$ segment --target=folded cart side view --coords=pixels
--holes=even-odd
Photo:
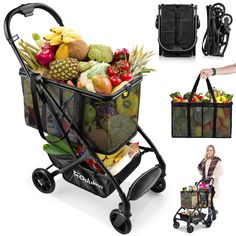
[[[207,28],[203,38],[202,47],[202,51],[205,56],[218,56],[223,57],[228,45],[230,34],[231,29],[230,26],[233,22],[233,18],[230,14],[226,13],[226,11],[225,6],[221,3],[214,3],[216,4],[206,6],[207,14]]]
[[[192,224],[197,225],[201,223],[208,228],[212,225],[212,212],[211,208],[212,200],[212,186],[214,182],[214,178],[206,178],[200,180],[197,184],[190,189],[181,191],[181,206],[178,210],[174,216],[173,221],[173,227],[177,229],[180,225],[179,221],[187,222],[187,232],[191,234],[194,230]],[[206,208],[207,212],[203,212]]]
[[[197,6],[192,4],[188,5],[182,4],[162,4],[158,6],[158,14],[156,20],[156,27],[158,30],[159,56],[176,57],[186,57],[195,56],[196,47],[197,39],[197,30],[200,26],[200,22],[197,13]]]
[[[61,173],[65,180],[98,196],[105,198],[116,190],[121,198],[118,208],[111,211],[110,216],[111,225],[121,234],[128,234],[131,230],[131,210],[130,201],[138,199],[150,190],[158,193],[164,191],[166,184],[165,180],[166,170],[166,166],[164,161],[154,144],[141,128],[138,124],[139,105],[142,75],[129,82],[119,90],[110,95],[106,95],[90,92],[77,87],[69,86],[68,84],[48,79],[30,70],[28,66],[23,59],[22,55],[16,45],[16,41],[20,38],[17,34],[12,36],[10,25],[11,20],[15,14],[19,14],[28,17],[33,15],[35,9],[40,9],[46,11],[55,19],[59,26],[63,26],[62,19],[54,9],[42,3],[28,3],[20,6],[10,11],[7,15],[4,22],[4,30],[6,38],[14,51],[21,65],[20,74],[23,89],[25,121],[28,126],[38,129],[40,136],[50,144],[55,146],[62,142],[66,145],[68,155],[59,155],[56,148],[49,153],[49,158],[52,164],[46,168],[39,168],[35,169],[32,175],[32,180],[36,188],[43,193],[50,193],[54,191],[55,187],[55,176]],[[148,147],[139,145],[139,151],[134,156],[119,172],[112,174],[101,160],[97,153],[105,156],[113,154],[130,144],[131,139],[138,133],[142,136]],[[142,174],[131,184],[127,194],[124,193],[120,185],[139,165],[144,154],[152,151],[158,163],[153,167]],[[91,160],[97,164],[100,171],[87,164]],[[96,114],[96,119],[93,118],[93,127],[88,127],[88,121]],[[79,145],[84,151],[80,153],[74,150]],[[49,171],[52,166],[57,167],[53,172]]]

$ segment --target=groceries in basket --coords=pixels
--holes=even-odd
[[[212,88],[209,80],[207,78],[208,91],[205,93],[195,93],[201,76],[198,76],[192,91],[188,92],[183,95],[179,92],[175,92],[170,94],[172,100],[171,104],[172,108],[172,137],[198,137],[221,138],[231,138],[232,122],[232,104],[233,94],[224,91],[216,88]]]
[[[190,186],[182,188],[182,191],[180,192],[181,196],[181,207],[189,209],[192,209],[198,206],[198,207],[202,207],[204,208],[209,206],[211,202],[211,192],[207,190],[209,190],[209,184],[201,183],[198,185]]]
[[[143,47],[134,47],[130,53],[127,48],[117,49],[114,54],[110,46],[99,44],[93,44],[89,45],[83,40],[78,32],[69,28],[60,26],[51,28],[51,33],[44,35],[42,40],[38,33],[33,33],[32,35],[35,41],[35,46],[23,40],[20,41],[18,50],[23,59],[30,70],[41,75],[46,78],[56,80],[62,83],[92,92],[107,95],[113,94],[132,80],[143,74],[153,71],[153,69],[147,68],[147,64],[150,58],[154,53],[152,51],[148,52],[144,52]]]
[[[200,185],[199,183],[199,188],[204,190],[208,190],[210,186],[210,185],[205,183],[201,183]]]
[[[95,44],[87,45],[86,43],[76,31],[63,27],[53,27],[50,34],[44,35],[44,41],[37,33],[32,35],[36,41],[36,46],[33,45],[23,40],[20,41],[18,50],[28,69],[43,76],[45,87],[67,116],[69,121],[63,115],[62,119],[63,127],[73,142],[77,142],[77,134],[70,129],[72,125],[79,130],[83,137],[94,149],[97,152],[109,154],[123,146],[137,133],[137,127],[139,110],[140,88],[140,83],[144,74],[154,70],[146,67],[150,58],[154,53],[151,51],[145,52],[143,47],[136,46],[130,51],[125,48],[112,51],[111,47],[99,44]],[[47,102],[45,103],[41,96],[38,100],[43,132],[59,137],[62,130],[58,126],[52,111]],[[38,127],[32,99],[31,79],[21,73],[24,97],[25,113],[25,118],[27,125],[36,128]]]
[[[138,143],[131,143],[128,145],[126,145],[121,148],[116,152],[114,154],[108,155],[97,153],[98,158],[102,161],[103,165],[109,170],[112,175],[116,175],[117,174],[140,152],[139,148]],[[65,140],[63,140],[55,136],[49,135],[47,135],[47,140],[51,143],[45,144],[43,146],[43,150],[47,152],[50,155],[55,157],[64,156],[68,156],[68,159],[71,159],[72,152],[73,152]],[[92,159],[87,159],[86,161],[85,159],[86,165],[87,167],[92,168],[97,171],[101,173],[104,173],[98,163]],[[73,149],[78,155],[78,159],[81,155],[82,157],[86,151],[81,144],[77,145],[74,145]]]
[[[139,149],[138,143],[131,143],[131,144],[123,146],[123,147],[113,154],[109,155],[101,154],[102,153],[97,153],[97,155],[102,162],[104,166],[108,169],[111,174],[115,176],[117,174],[140,152]],[[94,160],[90,159],[85,161],[90,165],[90,166],[94,168],[98,171],[102,173],[103,173],[102,169],[101,168]]]
[[[215,88],[213,88],[214,93],[216,100],[217,103],[231,103],[233,98],[233,94],[226,93],[225,91]],[[202,93],[194,93],[194,95],[191,101],[191,102],[196,103],[213,103],[213,100],[209,91],[204,94]],[[182,96],[180,92],[173,92],[175,93],[171,93],[170,96],[172,98],[172,102],[180,103],[184,103],[189,101],[188,100],[191,94],[191,92],[188,92],[186,93]]]

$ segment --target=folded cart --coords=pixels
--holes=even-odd
[[[212,219],[211,203],[212,205],[212,186],[214,182],[214,178],[208,178],[206,179],[201,179],[195,186],[190,189],[187,190],[186,188],[181,191],[181,206],[176,213],[173,219],[173,227],[177,229],[180,225],[179,221],[182,221],[187,223],[187,231],[188,233],[192,233],[194,231],[194,227],[190,224],[198,225],[200,223],[204,224],[207,228],[211,226],[212,222],[211,217]],[[207,212],[204,212],[204,209],[207,209]]]
[[[4,25],[5,35],[16,55],[22,67],[20,70],[24,99],[24,108],[26,124],[34,128],[37,128],[41,136],[50,144],[55,144],[60,141],[64,141],[69,145],[71,155],[48,155],[52,163],[47,169],[39,168],[34,171],[32,176],[33,182],[39,191],[46,193],[51,193],[55,188],[54,176],[61,174],[65,180],[96,195],[104,198],[108,197],[111,193],[117,190],[121,199],[118,209],[112,210],[110,214],[110,220],[114,228],[119,232],[123,234],[129,233],[131,229],[131,216],[130,201],[138,199],[151,189],[155,192],[162,192],[165,188],[165,163],[155,146],[138,124],[139,102],[142,76],[132,81],[118,91],[111,95],[103,95],[94,93],[51,80],[34,73],[28,69],[17,49],[15,42],[19,39],[19,35],[12,36],[10,28],[10,22],[13,16],[20,13],[26,17],[33,15],[35,8],[42,9],[49,13],[56,21],[60,26],[64,26],[62,20],[58,13],[48,6],[40,3],[29,3],[18,7],[9,12],[5,19]],[[136,154],[128,164],[119,172],[113,176],[98,157],[96,153],[109,154],[114,153],[125,145],[138,133],[142,136],[149,146],[147,147],[139,146],[140,152]],[[130,187],[127,194],[124,193],[120,185],[137,167],[140,164],[142,156],[148,152],[153,152],[157,159],[157,164],[152,168],[148,170],[135,180]],[[102,108],[103,117],[97,117],[97,122],[103,122],[102,126],[91,129],[86,129],[85,115],[85,111],[88,107],[92,107],[97,110]],[[102,171],[102,173],[93,168],[85,162],[90,159],[97,163]],[[123,102],[129,105],[124,113],[120,114],[117,106]],[[83,148],[84,152],[80,155],[74,150],[74,145],[80,144]],[[48,139],[44,133],[57,137],[57,140]],[[57,167],[55,171],[49,172],[49,170],[52,166]],[[114,116],[110,117],[111,106],[113,108]]]
[[[156,20],[156,27],[158,30],[159,56],[180,57],[184,57],[195,56],[196,47],[197,39],[197,30],[200,26],[200,22],[197,13],[197,6],[192,4],[187,5],[185,4],[162,4],[158,6],[158,14]]]
[[[230,25],[232,24],[233,20],[232,16],[225,11],[225,6],[221,3],[215,3],[217,4],[209,5],[206,7],[207,13],[207,28],[203,38],[202,47],[202,51],[205,56],[211,55],[212,56],[219,56],[223,57],[225,52],[228,45],[230,34],[230,29],[231,31]]]

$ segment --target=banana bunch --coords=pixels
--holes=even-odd
[[[109,167],[121,160],[129,151],[129,146],[126,145],[113,154],[109,155],[105,155],[103,154],[97,153],[97,155],[99,158],[103,163],[105,167]]]
[[[69,57],[69,52],[68,43],[79,40],[81,40],[81,38],[78,32],[72,29],[62,26],[55,26],[57,27],[53,27],[49,30],[53,33],[51,33],[43,36],[44,40],[48,41],[51,46],[59,46],[56,52],[55,57],[56,60],[61,59],[65,59]]]
[[[50,45],[53,46],[60,45],[64,43],[68,44],[69,43],[77,40],[81,40],[81,38],[78,32],[72,29],[62,26],[58,26],[56,27],[52,27],[50,30],[52,33],[45,35],[44,36],[44,40],[49,41]]]

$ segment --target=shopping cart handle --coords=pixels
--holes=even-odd
[[[46,11],[53,16],[56,21],[59,25],[63,26],[63,23],[61,18],[57,12],[50,7],[45,4],[39,3],[30,3],[26,4],[23,4],[16,8],[10,11],[7,15],[4,22],[4,29],[5,35],[8,41],[11,43],[12,35],[11,36],[10,24],[12,17],[17,14],[21,14],[25,16],[25,17],[32,16],[35,8],[38,8]]]

